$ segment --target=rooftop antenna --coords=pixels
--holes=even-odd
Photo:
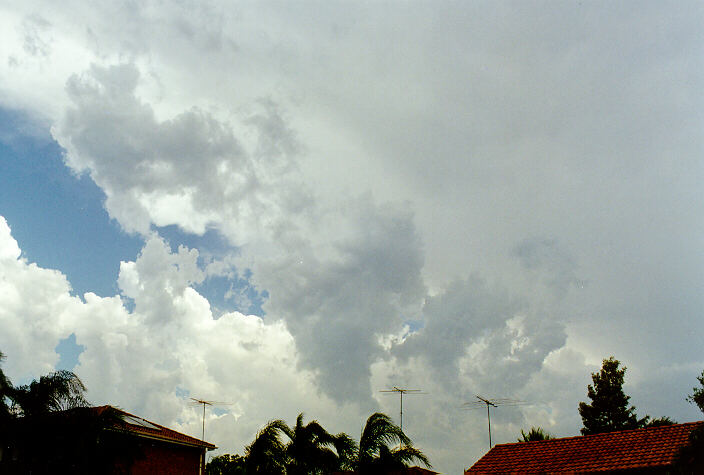
[[[476,395],[477,400],[466,403],[462,405],[467,409],[478,409],[483,408],[486,404],[488,422],[489,444],[489,449],[492,449],[490,416],[490,407],[509,406],[527,405],[527,402],[514,399],[502,398],[497,398],[491,399]]]
[[[190,398],[192,402],[191,401],[191,405],[203,405],[202,428],[202,435],[201,440],[204,441],[205,416],[205,412],[206,406],[213,406],[215,405],[220,406],[227,405],[231,405],[232,403],[205,400],[201,399],[194,398]]]
[[[420,389],[416,389],[399,388],[395,386],[389,390],[382,390],[379,392],[386,393],[400,393],[400,428],[403,432],[403,398],[404,394],[424,394]]]

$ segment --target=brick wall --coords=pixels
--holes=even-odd
[[[140,446],[143,456],[135,460],[128,472],[132,475],[200,475],[201,449],[155,441],[144,440],[140,442]]]

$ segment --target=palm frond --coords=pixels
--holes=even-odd
[[[428,468],[433,468],[429,461],[426,455],[422,453],[419,449],[411,446],[404,446],[397,449],[392,452],[393,457],[407,466],[411,463],[420,462]]]

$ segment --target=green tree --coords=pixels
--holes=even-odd
[[[340,433],[333,436],[333,445],[337,453],[337,457],[335,470],[354,470],[358,455],[358,446],[355,440],[345,433]]]
[[[647,415],[645,424],[644,422],[644,427],[657,427],[676,424],[678,423],[666,416],[660,417],[661,418],[650,419]]]
[[[205,475],[246,475],[246,459],[239,455],[224,454],[212,458],[207,464],[205,470]]]
[[[336,438],[346,438],[351,441],[349,437],[344,434],[334,436],[330,434],[315,420],[303,425],[303,414],[301,413],[297,418],[295,426],[289,427],[280,420],[280,429],[288,438],[290,442],[286,445],[287,465],[286,475],[300,475],[317,474],[331,472],[339,467],[339,460],[335,444]],[[337,444],[341,447],[348,447],[343,444]],[[346,453],[344,458],[349,458]],[[353,445],[352,450],[357,449]]]
[[[10,395],[12,390],[12,386],[9,380],[4,373],[0,366],[0,418],[9,417],[10,413],[8,403],[8,399]],[[0,351],[0,364],[2,363],[6,356]]]
[[[257,433],[254,441],[245,448],[245,452],[247,473],[251,475],[258,474],[283,474],[285,470],[286,459],[285,456],[285,446],[280,439],[278,425],[269,423]]]
[[[90,407],[84,396],[85,387],[76,374],[69,371],[57,371],[25,385],[14,388],[9,386],[8,398],[11,402],[8,430],[13,434],[7,449],[13,455],[4,460],[0,473],[21,473],[44,474],[64,473],[81,474],[105,473],[114,469],[119,460],[119,466],[127,470],[137,452],[135,441],[122,430],[123,421],[117,410],[110,408],[100,411]]]
[[[9,380],[0,367],[0,454],[8,454],[11,448],[9,443],[14,439],[11,428],[13,420],[13,416],[10,411],[9,398],[12,390],[12,386]],[[3,456],[0,455],[0,473],[4,465],[3,460]],[[5,358],[4,354],[0,351],[0,365]]]
[[[702,371],[701,375],[697,377],[700,387],[693,387],[693,393],[687,397],[688,401],[697,405],[704,414],[704,371]]]
[[[648,418],[638,419],[635,413],[635,407],[628,405],[630,397],[623,392],[623,386],[626,367],[619,368],[620,362],[612,356],[608,359],[604,359],[601,370],[597,373],[592,373],[593,385],[588,385],[587,395],[591,400],[591,405],[584,402],[579,402],[579,411],[584,425],[580,432],[585,435],[637,428],[642,426]]]
[[[295,426],[289,427],[283,420],[275,420],[268,423],[258,434],[254,442],[246,448],[248,470],[257,473],[285,473],[289,475],[311,475],[327,473],[337,470],[348,468],[354,459],[357,451],[356,445],[350,437],[343,433],[335,435],[330,434],[315,420],[304,425],[302,412],[297,418]],[[282,442],[281,435],[288,439],[287,443]]]
[[[427,457],[418,449],[412,446],[412,442],[403,432],[388,416],[382,413],[375,413],[368,418],[360,439],[357,469],[359,474],[382,474],[394,470],[398,470],[408,467],[410,463],[419,462],[430,469],[431,465]],[[398,443],[399,447],[391,449],[390,444],[396,445]]]
[[[547,440],[552,439],[555,437],[546,431],[541,427],[532,427],[527,433],[521,430],[521,438],[518,439],[518,442],[525,442]]]
[[[39,381],[35,380],[30,383],[13,389],[10,396],[13,402],[13,411],[18,415],[25,417],[38,417],[54,412],[89,406],[88,402],[84,396],[86,389],[80,379],[71,371],[62,370],[40,377]]]
[[[678,468],[681,473],[701,473],[704,469],[704,426],[701,426],[691,431],[688,438],[688,444],[681,448],[676,459]],[[688,401],[697,405],[704,414],[704,370],[697,378],[700,387],[694,387],[692,394],[687,396]]]

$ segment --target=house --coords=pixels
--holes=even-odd
[[[123,466],[115,468],[117,473],[127,472],[132,475],[198,475],[204,473],[205,455],[207,451],[217,449],[215,445],[181,433],[113,407],[117,411],[125,423],[119,428],[121,432],[135,437],[137,457],[132,458],[128,468]],[[99,414],[112,407],[110,406],[101,406],[93,409]]]
[[[397,472],[401,475],[436,475],[440,472],[437,472],[427,469],[415,466],[414,467],[410,467],[406,469],[402,472]]]
[[[464,474],[551,473],[668,473],[672,471],[679,451],[689,443],[690,434],[696,429],[700,434],[704,429],[704,421],[621,431],[583,436],[528,442],[497,444],[469,469]],[[704,466],[700,460],[693,472],[704,473]]]
[[[399,470],[391,471],[384,474],[385,475],[437,475],[440,473],[431,470],[415,466]],[[354,475],[358,473],[355,471],[340,471],[336,472],[333,472],[332,475]]]

